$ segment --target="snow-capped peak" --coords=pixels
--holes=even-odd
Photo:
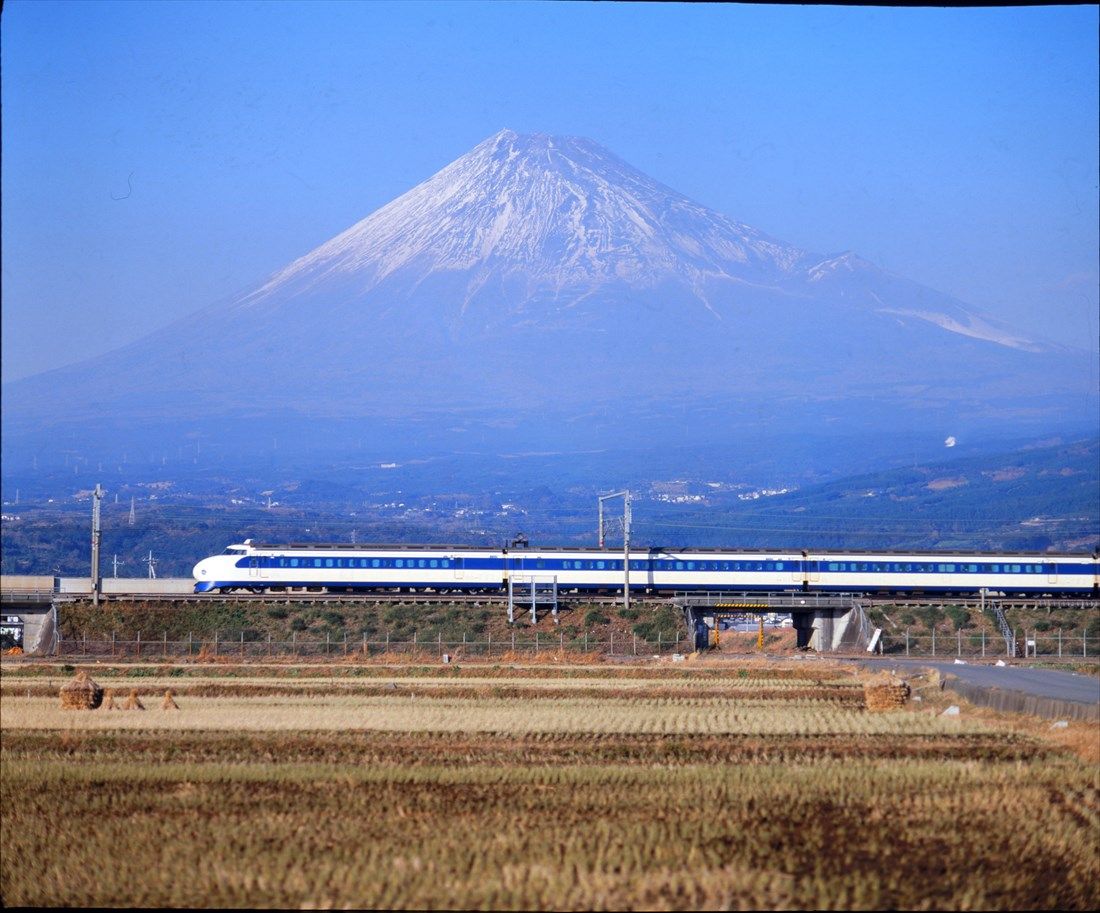
[[[771,284],[805,257],[805,253],[692,201],[639,172],[596,143],[583,137],[518,134],[505,128],[416,187],[279,272],[248,298],[251,304],[288,285],[301,289],[332,278],[354,276],[358,287],[365,290],[398,273],[409,272],[412,282],[442,272],[469,272],[471,285],[483,280],[483,272],[522,273],[526,282],[558,289],[590,290],[612,280],[646,288],[670,279],[698,285],[711,276]]]

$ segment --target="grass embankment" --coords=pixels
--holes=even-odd
[[[126,666],[93,669],[108,688],[176,689],[179,711],[61,711],[34,667],[5,668],[2,680],[0,891],[6,904],[115,906],[328,906],[490,909],[901,908],[1094,909],[1100,902],[1096,849],[1100,834],[1098,771],[1041,731],[1008,728],[993,715],[938,716],[948,697],[929,679],[909,709],[871,714],[862,706],[860,680],[852,669],[815,664],[552,668],[331,666],[185,667],[183,675],[132,675]],[[1058,738],[1096,736],[1097,725],[1072,723]]]
[[[237,641],[243,632],[245,641],[324,640],[327,634],[335,643],[347,635],[349,639],[408,641],[414,636],[426,643],[440,638],[445,642],[491,638],[502,645],[517,631],[525,639],[536,632],[565,640],[582,637],[586,631],[592,640],[608,641],[612,633],[623,644],[634,637],[672,643],[687,635],[682,615],[668,603],[637,602],[627,611],[621,605],[568,603],[560,611],[558,625],[547,610],[539,609],[537,625],[529,625],[529,612],[519,612],[517,625],[508,625],[505,606],[500,603],[418,603],[410,602],[374,603],[362,600],[319,600],[278,598],[256,601],[216,596],[172,604],[110,600],[95,608],[89,600],[66,604],[60,613],[60,633],[68,640],[110,640],[112,632],[129,639],[140,633],[150,641],[166,636],[168,640],[212,638],[216,631],[227,641]]]

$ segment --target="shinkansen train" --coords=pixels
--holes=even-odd
[[[1100,596],[1100,563],[1096,554],[1004,553],[926,553],[720,550],[651,548],[631,550],[626,570],[622,551],[579,548],[469,548],[446,546],[362,546],[334,544],[261,544],[250,541],[229,546],[223,554],[200,560],[193,569],[196,593],[298,589],[340,591],[400,590],[445,592],[456,591],[501,591],[514,581],[554,581],[560,591],[621,591],[627,574],[631,589],[659,594],[690,591],[834,591],[901,594],[968,593]]]

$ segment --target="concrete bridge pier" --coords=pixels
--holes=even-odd
[[[768,612],[790,612],[797,637],[797,645],[820,653],[866,649],[873,632],[858,598],[851,594],[823,594],[791,591],[786,593],[762,594],[694,594],[677,598],[675,602],[683,609],[689,631],[693,632],[697,649],[704,649],[714,641],[710,635],[721,617],[728,617],[730,613],[753,614]]]

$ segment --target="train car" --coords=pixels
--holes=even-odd
[[[798,589],[804,581],[803,557],[800,553],[693,549],[648,549],[630,551],[630,585],[649,591],[728,590],[744,591]],[[585,590],[621,590],[624,581],[623,552],[597,549],[558,549],[510,550],[506,557],[508,573],[521,578],[532,576],[554,577],[559,588]]]
[[[297,588],[343,590],[366,589],[498,589],[502,586],[503,556],[501,550],[460,549],[444,546],[402,546],[358,547],[354,545],[300,544],[259,544],[246,540],[243,544],[229,546],[223,554],[204,559],[194,566],[195,592],[246,590],[259,593],[273,588]]]
[[[1100,572],[1096,556],[1063,554],[897,553],[815,553],[807,556],[807,585],[809,589],[891,593],[949,593],[972,594],[982,591],[1012,595],[1050,594],[1055,595],[1093,594],[1100,590]]]
[[[630,550],[630,586],[649,592],[797,590],[911,594],[974,594],[984,590],[992,594],[1100,595],[1100,568],[1096,555],[768,551],[652,548]],[[624,583],[623,553],[615,550],[555,548],[485,549],[450,546],[370,546],[311,544],[254,544],[249,540],[195,565],[195,592],[298,588],[340,590],[400,589],[446,591],[457,590],[500,591],[511,579],[553,581],[561,591],[620,591]]]

